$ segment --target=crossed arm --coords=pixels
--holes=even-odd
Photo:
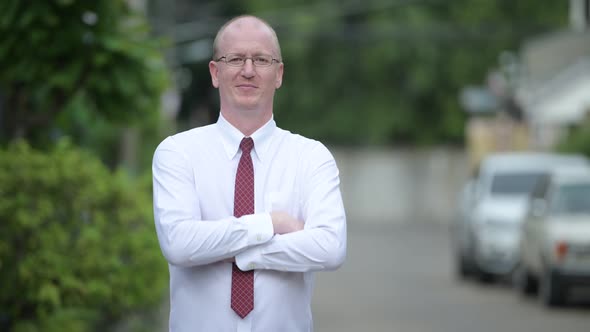
[[[304,226],[303,222],[295,218],[289,214],[283,211],[272,211],[270,215],[273,228],[273,234],[286,234],[298,231],[303,230]],[[229,258],[222,261],[231,263],[236,261],[234,256]]]
[[[302,211],[304,220],[298,220],[282,210],[243,216],[239,218],[231,216],[218,220],[201,220],[198,205],[193,203],[198,196],[195,192],[191,166],[172,141],[165,142],[156,151],[153,165],[154,187],[154,210],[157,232],[162,252],[170,264],[182,266],[195,266],[224,261],[235,261],[241,270],[264,269],[287,271],[304,271],[334,269],[342,264],[346,253],[346,222],[339,187],[338,170],[333,158],[326,148],[320,144],[310,151],[310,157],[314,162],[304,172],[306,179]]]

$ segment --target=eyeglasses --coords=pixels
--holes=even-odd
[[[224,62],[228,65],[234,67],[240,67],[244,65],[247,59],[251,59],[254,66],[259,67],[267,67],[271,66],[275,62],[280,63],[281,61],[272,57],[271,55],[264,55],[266,54],[251,56],[253,57],[247,57],[243,55],[239,54],[227,54],[214,61],[219,62],[221,61]]]

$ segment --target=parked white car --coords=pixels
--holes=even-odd
[[[581,156],[543,153],[521,152],[512,152],[491,155],[484,159],[481,164],[473,187],[473,206],[466,224],[469,230],[469,236],[465,254],[469,257],[466,262],[473,261],[472,271],[482,280],[490,280],[496,277],[509,277],[519,261],[519,254],[521,225],[528,205],[528,199],[538,180],[551,169],[560,165],[588,165],[587,159]]]
[[[516,285],[524,294],[533,294],[538,289],[539,296],[543,303],[550,306],[563,304],[567,299],[568,292],[575,286],[585,285],[590,287],[590,168],[564,168],[556,169],[546,176],[542,178],[532,195],[523,228],[521,243],[521,260],[515,276]]]
[[[475,185],[475,181],[470,178],[463,186],[458,198],[458,202],[457,213],[450,226],[452,251],[453,255],[456,275],[461,278],[465,278],[475,273],[475,269],[472,251],[473,247],[470,222],[475,197],[474,193]]]

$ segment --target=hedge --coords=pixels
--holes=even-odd
[[[153,308],[162,299],[167,282],[167,268],[159,250],[153,223],[149,188],[132,179],[123,172],[111,172],[93,155],[74,147],[66,141],[62,141],[48,152],[35,151],[23,142],[14,143],[0,152],[0,331],[106,331],[132,313]]]

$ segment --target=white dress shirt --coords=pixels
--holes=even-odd
[[[153,161],[153,188],[156,231],[163,254],[169,263],[170,281],[170,332],[259,331],[264,332],[313,331],[311,300],[313,285],[313,271],[337,269],[343,262],[346,254],[346,221],[339,185],[339,172],[333,157],[322,143],[279,129],[273,119],[251,135],[254,141],[252,156],[255,179],[255,214],[233,218],[234,192],[236,172],[241,153],[238,146],[244,135],[220,116],[217,123],[183,132],[167,138],[157,147]],[[233,258],[240,270],[254,270],[254,310],[242,320],[230,307],[232,264],[223,260]],[[304,222],[304,230],[282,235],[273,235],[270,211],[284,211]]]

